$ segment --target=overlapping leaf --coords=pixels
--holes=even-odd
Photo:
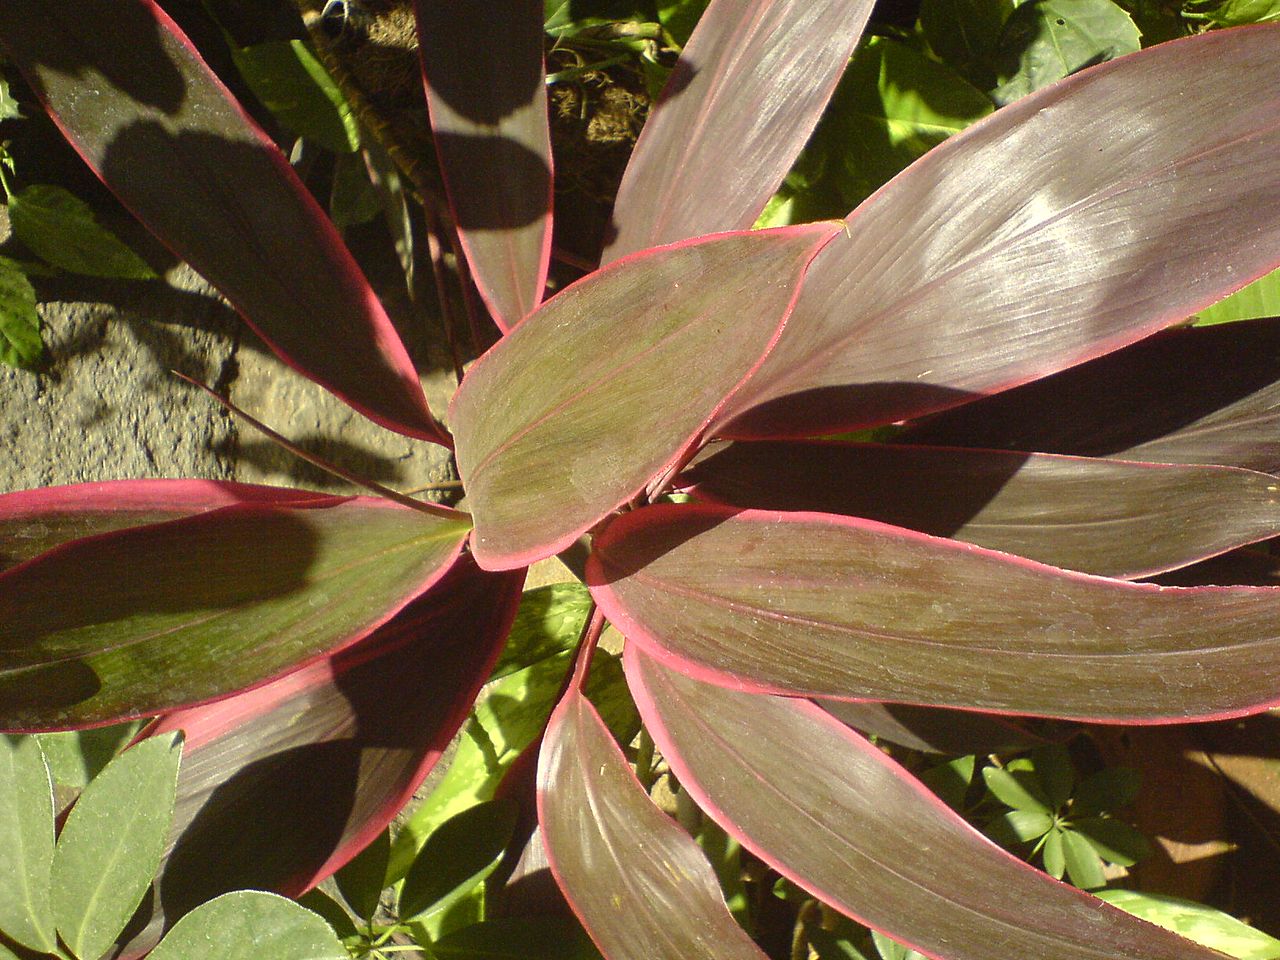
[[[199,498],[245,497],[247,501],[170,521],[118,529],[59,545],[0,574],[0,728],[25,729],[98,724],[216,698],[262,681],[365,636],[443,574],[455,560],[470,527],[463,513],[453,520],[368,498],[316,498],[283,505],[239,488],[196,486],[176,499],[177,509],[189,511]],[[77,524],[64,498],[78,487],[50,497],[57,538],[65,537]],[[101,529],[105,493],[96,487],[86,524]],[[130,486],[144,505],[154,487]],[[42,497],[33,493],[18,495],[20,505]]]
[[[874,746],[809,703],[791,699],[752,695],[706,684],[667,670],[629,645],[626,655],[628,677],[649,730],[681,783],[711,817],[757,855],[824,902],[932,956],[953,960],[1003,960],[1015,956],[1044,960],[1221,960],[1218,954],[1124,914],[1071,887],[1058,883],[994,846]]]
[[[528,0],[466,0],[444,3],[416,0],[419,46],[434,139],[454,218],[472,275],[496,322],[506,332],[537,306],[542,297],[550,255],[552,186],[550,145],[543,58],[542,6]]]
[[[741,689],[849,699],[869,699],[1112,722],[1156,722],[1241,715],[1280,702],[1280,609],[1275,588],[1239,587],[1167,588],[1088,576],[869,521],[819,514],[742,511],[710,505],[648,506],[612,521],[596,538],[586,575],[598,604],[623,633],[657,658],[702,679]]]
[[[1222,467],[1149,464],[1002,451],[875,444],[757,442],[729,444],[699,462],[683,475],[700,495],[737,505],[776,510],[805,510],[862,517],[967,542],[1086,573],[1127,578],[1146,576],[1189,564],[1280,533],[1280,482],[1267,474]]]
[[[1230,465],[1271,473],[1280,472],[1280,319],[1267,319],[1214,328],[1173,330],[1062,373],[929,418],[898,437],[903,442],[1009,448],[1091,456],[1114,456],[1129,460]]]
[[[450,408],[458,440],[458,465],[477,522],[471,548],[482,567],[498,569],[525,565],[561,549],[639,491],[693,443],[713,414],[766,354],[791,308],[806,264],[834,230],[824,223],[767,231],[726,234],[647,251],[595,273],[557,295],[470,369]]]
[[[414,368],[390,321],[335,230],[280,153],[237,104],[172,21],[150,0],[65,0],[52,12],[43,0],[13,0],[0,7],[0,44],[31,82],[49,112],[85,161],[157,237],[212,282],[284,360],[377,422],[410,435],[447,443],[447,438],[428,410]]]
[[[146,733],[182,729],[187,737],[173,834],[160,876],[152,930],[133,941],[140,944],[197,904],[221,892],[246,886],[297,894],[327,876],[360,851],[391,820],[428,773],[464,719],[501,648],[519,600],[523,574],[489,575],[464,558],[429,592],[359,644],[248,693],[167,715]]]
[[[994,715],[932,707],[864,701],[857,702],[817,699],[816,703],[825,711],[847,725],[876,738],[923,752],[955,755],[1028,749],[1043,741],[1007,718]]]
[[[780,183],[817,122],[859,38],[872,4],[863,0],[716,0],[707,8],[642,132],[617,194],[613,215],[615,234],[603,253],[606,262],[647,247],[720,231],[750,227]]]
[[[540,755],[538,777],[539,821],[554,875],[579,918],[608,960],[764,960],[765,955],[736,923],[725,904],[715,873],[693,839],[655,807],[636,779],[608,729],[585,696],[572,689],[553,713]]]
[[[1031,380],[1111,351],[1184,318],[1280,264],[1280,70],[1278,25],[1199,36],[1162,45],[1093,68],[1012,104],[936,148],[846,218],[850,239],[836,239],[816,261],[787,332],[756,376],[723,410],[715,429],[737,437],[811,436],[918,416]]]

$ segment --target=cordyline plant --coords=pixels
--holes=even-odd
[[[443,426],[428,410],[407,354],[332,226],[170,19],[149,0],[4,0],[0,41],[82,157],[153,232],[212,281],[283,359],[389,429],[454,449],[469,509],[192,480],[111,482],[22,492],[0,498],[0,726],[13,732],[84,727],[145,715],[187,735],[174,832],[146,930],[121,952],[136,957],[185,910],[234,885],[299,893],[337,869],[388,823],[457,729],[505,640],[528,563],[567,551],[598,604],[540,746],[536,808],[553,875],[606,958],[763,957],[732,919],[699,847],[653,806],[581,689],[605,621],[625,635],[625,672],[645,725],[686,791],[735,839],[819,900],[932,956],[961,960],[1218,957],[1050,878],[993,846],[824,704],[874,730],[877,703],[1133,725],[1236,717],[1280,704],[1280,592],[1268,586],[1168,586],[1136,582],[1278,534],[1280,321],[1160,332],[1280,264],[1280,25],[1202,34],[1094,67],[1015,103],[932,151],[840,222],[749,231],[813,127],[869,15],[866,0],[713,0],[640,140],[619,193],[603,266],[541,305],[550,247],[550,172],[538,2],[419,2],[420,50],[441,169],[471,273],[504,337],[467,372]],[[890,445],[806,439],[903,421],[914,424]]]

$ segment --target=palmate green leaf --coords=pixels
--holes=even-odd
[[[199,907],[178,922],[159,945],[148,956],[150,960],[310,960],[348,960],[350,956],[321,917],[280,896],[259,891],[238,891],[225,894]]]
[[[538,818],[551,869],[574,911],[608,960],[765,960],[765,956],[732,918],[710,864],[691,837],[655,807],[594,708],[577,690],[571,689],[554,712],[539,756],[538,783]]]
[[[157,275],[148,265],[113,234],[98,223],[89,205],[61,187],[37,184],[27,187],[10,197],[8,205],[14,235],[46,262],[69,272],[100,277],[130,279],[151,279]]]
[[[690,503],[644,507],[618,517],[596,535],[585,575],[599,606],[632,643],[697,677],[741,689],[849,699],[871,699],[1110,722],[1222,717],[1249,713],[1276,702],[1280,681],[1280,607],[1274,587],[1167,588],[1088,576],[873,522],[820,514],[753,511]]]
[[[1205,326],[1242,320],[1280,316],[1280,269],[1257,280],[1221,301],[1198,312],[1192,319],[1197,326]]]
[[[1123,889],[1100,891],[1097,896],[1107,902],[1142,919],[1178,933],[1186,938],[1240,960],[1278,960],[1280,956],[1280,940],[1252,927],[1229,915],[1205,905],[1168,896]]]
[[[361,145],[359,123],[350,105],[329,73],[303,40],[291,39],[243,47],[231,45],[231,54],[237,68],[253,92],[284,126],[298,135],[312,140],[321,146],[336,153],[352,153]]]
[[[1072,884],[1082,889],[1090,890],[1099,888],[1105,885],[1106,879],[1101,859],[1091,843],[1084,837],[1070,828],[1063,828],[1061,832],[1062,851],[1066,874]]]
[[[142,900],[162,859],[173,813],[182,742],[182,736],[173,734],[144,740],[112,761],[88,786],[74,806],[59,836],[52,868],[52,907],[60,936],[78,958],[100,958],[114,942]]]
[[[456,559],[469,526],[463,514],[453,520],[366,498],[332,498],[286,506],[244,503],[173,521],[123,529],[65,544],[0,574],[0,618],[6,625],[0,644],[0,728],[25,729],[97,723],[150,714],[232,693],[352,642],[373,630],[439,577]]]
[[[44,348],[40,333],[40,317],[36,307],[36,294],[20,264],[6,257],[0,257],[0,363],[20,367],[34,366],[43,356]]]
[[[478,563],[491,570],[520,567],[561,550],[637,492],[692,445],[720,406],[762,359],[789,313],[807,263],[834,232],[832,224],[822,223],[767,231],[724,234],[650,250],[607,266],[559,293],[470,368],[449,409],[457,440],[457,459],[476,524],[471,546]],[[672,390],[672,370],[688,372]]]
[[[6,936],[31,949],[47,953],[56,950],[56,936],[50,898],[50,873],[54,852],[54,810],[50,776],[39,745],[34,737],[0,736],[0,828],[0,929]]]
[[[986,825],[985,832],[995,841],[1006,847],[1034,842],[1047,834],[1053,828],[1053,819],[1049,814],[1037,811],[1014,809],[1002,814]]]
[[[1015,771],[994,767],[983,767],[982,774],[987,787],[995,797],[1008,806],[1018,810],[1048,815],[1054,813],[1054,807],[1048,802],[1036,778],[1028,771]]]
[[[681,784],[704,811],[764,861],[820,900],[928,955],[953,960],[1008,960],[1013,957],[1043,960],[1211,960],[1218,955],[1116,911],[1080,891],[1055,882],[989,842],[868,741],[803,700],[750,694],[706,684],[663,667],[630,643],[624,654],[628,678],[649,731]]]
[[[1071,829],[1086,840],[1102,859],[1110,863],[1130,867],[1151,854],[1151,848],[1144,835],[1135,828],[1117,819],[1096,817],[1079,819],[1072,817]]]
[[[1002,106],[1057,81],[1085,67],[1111,60],[1139,49],[1141,35],[1128,13],[1110,0],[1033,0],[1020,6],[1009,16],[1004,28],[997,57],[1003,82],[991,95]]]

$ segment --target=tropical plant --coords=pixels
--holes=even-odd
[[[1280,26],[1258,26],[1182,39],[1093,67],[1016,101],[935,148],[840,221],[749,231],[813,128],[869,15],[865,0],[714,0],[698,24],[644,130],[619,190],[602,266],[543,303],[552,217],[540,6],[526,2],[415,4],[431,125],[465,262],[503,338],[467,371],[443,425],[427,407],[405,350],[327,218],[167,15],[150,0],[9,0],[0,7],[0,42],[84,159],[155,234],[212,281],[281,357],[384,427],[455,450],[467,513],[378,488],[379,499],[199,481],[127,481],[21,492],[0,498],[0,726],[13,730],[71,728],[159,714],[149,733],[185,732],[174,832],[144,929],[121,952],[138,957],[183,913],[237,885],[300,893],[337,869],[377,836],[451,739],[504,644],[528,564],[559,553],[588,583],[594,604],[562,695],[537,748],[537,817],[551,872],[605,957],[762,957],[729,912],[708,861],[688,835],[652,804],[583,689],[606,621],[625,635],[625,673],[646,728],[686,793],[744,847],[819,900],[929,955],[956,959],[1207,958],[1217,954],[1126,915],[999,850],[824,704],[842,702],[864,730],[913,714],[898,707],[1146,724],[1241,716],[1280,703],[1280,610],[1275,587],[1135,583],[1236,549],[1280,533],[1275,476],[1276,321],[1160,333],[1280,263]],[[893,444],[811,439],[907,421]]]

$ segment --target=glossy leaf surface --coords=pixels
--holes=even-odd
[[[669,664],[706,680],[742,689],[850,699],[870,699],[1113,722],[1145,722],[1240,715],[1277,702],[1280,679],[1280,610],[1275,589],[1250,587],[1167,588],[1092,577],[869,521],[801,513],[780,513],[688,504],[647,507],[619,517],[597,535],[586,575],[596,601],[626,637]]]
[[[170,922],[207,898],[238,887],[272,889],[294,896],[323,879],[358,853],[390,822],[430,770],[464,719],[500,648],[519,599],[521,574],[488,575],[464,558],[438,585],[361,643],[248,693],[165,716],[149,732],[184,729],[188,745],[179,787],[174,831],[158,883],[156,917]]]
[[[14,730],[96,724],[212,699],[255,684],[366,635],[434,581],[455,561],[469,527],[463,515],[452,521],[368,498],[326,498],[287,506],[247,502],[168,522],[121,529],[61,545],[0,574],[0,618],[6,625],[0,645],[0,724]]]
[[[766,862],[827,904],[932,956],[953,960],[1001,960],[1013,956],[1052,960],[1209,960],[1219,955],[1128,916],[1075,889],[1056,882],[990,843],[872,744],[806,701],[752,695],[705,684],[667,670],[629,645],[626,655],[627,672],[647,727],[682,785],[712,818]]]
[[[44,0],[11,0],[0,9],[0,41],[77,151],[120,199],[157,237],[214,284],[285,361],[382,425],[416,437],[444,442],[444,433],[429,413],[413,365],[382,307],[334,229],[280,153],[237,104],[172,21],[150,0],[65,0],[52,16]]]
[[[876,738],[923,752],[955,755],[1028,749],[1043,741],[1004,717],[937,708],[866,701],[858,702],[817,699],[816,703],[825,711],[847,725]]]
[[[143,899],[162,856],[174,808],[175,788],[181,757],[181,735],[167,735],[140,742],[111,762],[88,786],[73,807],[58,838],[51,874],[51,901],[59,933],[76,957],[101,957],[117,938]]]
[[[1280,319],[1267,319],[1214,328],[1172,330],[1054,376],[929,418],[902,434],[898,439],[909,443],[997,447],[1159,462],[1222,464],[1273,473],[1280,471]]]
[[[471,367],[450,408],[458,440],[458,466],[476,522],[471,548],[482,567],[498,569],[525,565],[560,550],[640,490],[693,443],[716,410],[761,360],[791,309],[806,264],[833,232],[831,224],[722,235],[648,251],[597,272],[556,296]],[[697,370],[672,388],[671,371]]]
[[[775,510],[805,510],[862,517],[962,541],[1083,572],[1125,578],[1145,576],[1186,565],[1280,533],[1280,485],[1273,476],[1223,467],[1157,465],[1001,451],[871,444],[757,442],[732,444],[705,458],[684,475],[699,495],[736,505]]]
[[[36,738],[0,737],[0,795],[6,799],[0,807],[0,836],[5,838],[0,847],[0,931],[20,944],[40,952],[50,953],[56,949],[56,934],[50,900],[50,873],[54,850],[55,829],[51,778]]]
[[[812,436],[919,416],[1052,373],[1123,346],[1183,319],[1278,265],[1280,248],[1280,59],[1275,58],[1279,25],[1197,36],[1146,50],[1088,70],[1006,107],[931,151],[846,218],[849,237],[838,237],[816,260],[787,331],[759,372],[723,410],[717,429],[731,437]]]
[[[553,713],[539,758],[538,785],[539,822],[552,869],[572,908],[608,960],[739,960],[764,960],[765,956],[733,919],[726,905],[713,869],[693,839],[655,807],[634,776],[619,747],[591,704],[577,690],[571,690]]]
[[[542,5],[528,0],[464,0],[447,3],[416,0],[419,46],[434,139],[454,218],[472,274],[496,322],[506,332],[540,303],[547,274],[551,242],[551,157],[543,54]]]
[[[149,956],[153,960],[262,960],[269,957],[273,960],[346,960],[350,956],[321,917],[281,897],[258,891],[236,891],[211,900],[181,920]]]
[[[706,9],[644,128],[618,191],[613,216],[615,235],[604,251],[605,262],[645,248],[719,231],[750,227],[779,185],[816,124],[860,36],[872,5],[866,0],[715,0]]]

